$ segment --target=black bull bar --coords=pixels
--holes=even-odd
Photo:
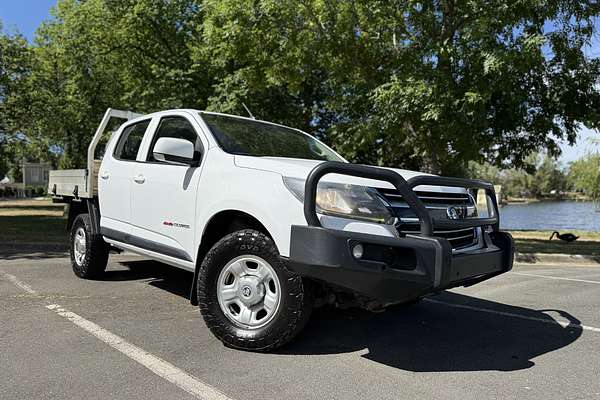
[[[304,214],[309,226],[321,227],[321,225],[316,213],[316,198],[318,183],[323,176],[331,173],[335,173],[390,182],[402,196],[411,209],[415,212],[421,224],[421,236],[429,237],[433,236],[433,226],[441,228],[456,228],[490,226],[495,230],[499,230],[498,207],[494,188],[492,184],[485,181],[424,175],[411,178],[407,181],[400,174],[388,169],[338,162],[324,162],[313,169],[306,180],[305,189]],[[483,189],[491,200],[493,209],[491,217],[483,218],[470,218],[466,220],[433,220],[428,210],[412,189],[421,185],[431,185],[468,188],[473,189]]]
[[[499,231],[499,219],[498,206],[493,185],[485,181],[423,175],[405,180],[401,175],[389,169],[337,162],[322,162],[311,171],[305,183],[304,213],[308,226],[293,225],[291,232],[290,263],[291,268],[302,275],[327,282],[360,294],[379,299],[386,304],[408,301],[428,293],[458,286],[469,286],[510,270],[513,264],[514,248],[512,237],[508,233]],[[333,173],[390,182],[420,221],[420,234],[401,237],[389,237],[323,228],[316,212],[316,198],[318,184],[322,177]],[[435,219],[413,189],[422,185],[432,185],[484,190],[492,208],[486,217],[458,219]],[[481,230],[483,246],[474,250],[455,252],[446,238],[435,237],[434,228],[450,229],[487,227]],[[392,252],[396,257],[414,260],[399,268],[387,259],[358,259],[352,255],[352,247],[358,243],[364,244],[372,252]]]

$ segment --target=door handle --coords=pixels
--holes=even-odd
[[[143,184],[145,181],[145,177],[143,175],[139,175],[137,176],[133,179],[136,183],[140,184]]]
[[[100,176],[101,178],[101,179],[105,180],[109,179],[109,175],[108,171],[103,171]]]

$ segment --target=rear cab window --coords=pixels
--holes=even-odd
[[[125,128],[121,134],[113,154],[115,159],[127,161],[135,161],[143,138],[151,120],[147,120],[141,121],[130,125]]]

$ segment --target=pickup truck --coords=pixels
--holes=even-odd
[[[72,269],[77,276],[89,280],[103,275],[111,249],[131,251],[191,272],[191,303],[198,306],[207,326],[227,347],[255,351],[271,351],[287,343],[305,326],[313,307],[329,304],[380,310],[389,305],[414,302],[427,295],[454,287],[472,285],[511,270],[515,251],[511,236],[499,230],[498,208],[493,186],[487,182],[435,176],[406,170],[352,164],[316,138],[297,129],[251,118],[187,109],[169,110],[146,115],[108,109],[90,144],[86,169],[51,171],[49,189],[55,201],[69,203],[68,223]],[[102,157],[95,155],[96,148],[113,117],[125,121],[111,134]],[[474,199],[483,192],[488,203],[479,206]]]

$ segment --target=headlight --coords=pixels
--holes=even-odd
[[[396,219],[391,213],[384,202],[373,189],[367,187],[354,185],[320,182],[317,187],[316,202],[316,211],[322,214],[340,217],[357,219],[372,222],[386,224],[394,224]],[[294,178],[284,177],[283,180],[285,185],[292,194],[302,202],[304,201],[304,196],[305,180]]]

